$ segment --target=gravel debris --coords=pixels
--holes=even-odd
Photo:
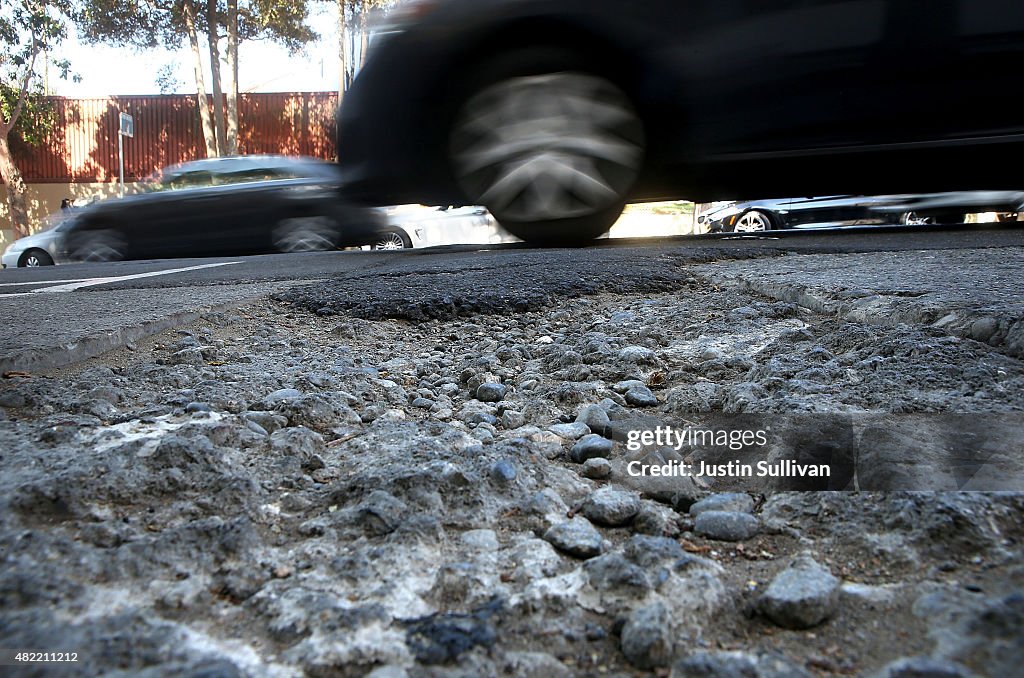
[[[672,259],[639,262],[619,282],[564,299],[540,277],[520,294],[474,293],[476,270],[448,287],[450,273],[424,270],[424,285],[347,295],[354,278],[340,278],[228,313],[207,314],[183,333],[167,332],[75,368],[0,381],[0,647],[78,648],[84,675],[538,675],[719,675],[758,676],[863,675],[1009,676],[1019,669],[1024,628],[1024,497],[1018,492],[955,492],[1011,477],[1023,428],[1024,364],[993,347],[922,325],[867,325],[709,283]],[[630,464],[698,463],[723,450],[669,442],[629,446],[629,431],[716,425],[724,420],[770,430],[780,444],[726,452],[740,461],[832,458],[855,446],[856,473],[819,481],[673,478],[630,474]],[[954,456],[980,428],[994,472]],[[897,481],[939,491],[888,491]],[[913,464],[896,453],[914,448]]]

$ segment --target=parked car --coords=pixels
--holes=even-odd
[[[53,219],[50,226],[34,234],[16,240],[6,247],[2,256],[2,268],[51,266],[59,261],[61,240],[68,223],[68,219]]]
[[[336,165],[312,159],[277,156],[243,156],[200,160],[167,167],[145,182],[139,194],[101,201],[72,213],[61,233],[61,256],[71,260],[112,260],[138,258],[223,255],[228,256],[274,252],[293,252],[334,249],[340,246],[370,244],[394,238],[407,247],[412,245],[405,231],[391,227],[380,211],[346,205],[338,200],[339,176]]]
[[[745,201],[723,205],[698,217],[698,223],[705,225],[709,232],[756,232],[779,229],[898,224],[946,224],[963,223],[967,214],[978,212],[1016,213],[1024,209],[1024,192],[979,192],[920,195],[852,196],[832,196]]]
[[[463,244],[492,244],[504,242],[515,242],[519,240],[502,229],[485,207],[456,205],[434,206],[412,205],[399,205],[388,209],[389,220],[391,224],[406,229],[413,237],[414,247],[424,247]]]
[[[506,229],[526,240],[542,242],[590,239],[609,229],[626,202],[684,197],[699,202],[792,195],[884,194],[1019,188],[1019,177],[1009,170],[1024,151],[1024,108],[1006,105],[999,95],[1024,72],[1024,4],[1017,0],[951,0],[940,2],[821,0],[765,2],[706,0],[638,0],[627,5],[609,0],[406,0],[390,17],[339,111],[338,145],[346,196],[370,204],[482,204]]]

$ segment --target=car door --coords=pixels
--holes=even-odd
[[[676,69],[687,118],[686,155],[713,156],[721,154],[787,150],[860,143],[864,137],[856,105],[872,75],[864,70],[884,33],[887,4],[884,0],[720,0],[694,3],[676,8],[677,20],[689,22],[689,28],[671,44],[667,56]]]

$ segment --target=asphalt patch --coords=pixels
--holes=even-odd
[[[780,256],[779,250],[706,249],[690,252],[654,250],[647,248],[476,252],[458,254],[428,267],[414,257],[397,257],[383,269],[344,273],[327,281],[275,293],[272,298],[321,315],[344,315],[368,319],[445,320],[472,315],[521,313],[549,307],[559,299],[601,294],[657,293],[696,288],[703,284],[685,268],[689,264],[700,264],[723,260],[748,259]]]

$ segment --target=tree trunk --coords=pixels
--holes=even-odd
[[[369,45],[369,17],[370,9],[368,0],[361,0],[360,25],[359,29],[360,33],[360,43],[359,70],[365,63]]]
[[[216,144],[219,156],[226,153],[226,130],[224,100],[221,72],[217,7],[217,0],[207,0],[208,37],[210,57]]]
[[[15,239],[29,235],[29,219],[26,196],[26,185],[20,171],[14,162],[9,149],[7,132],[0,136],[0,175],[7,189],[7,201]]]
[[[346,33],[347,23],[346,16],[348,0],[337,0],[338,12],[339,60],[339,74],[338,100],[340,105],[347,90],[348,56],[347,40]]]
[[[227,58],[228,78],[227,101],[227,122],[226,133],[227,151],[230,156],[239,154],[238,135],[239,122],[238,117],[238,19],[237,0],[227,0]]]
[[[203,73],[202,58],[197,35],[195,6],[193,0],[186,0],[183,4],[183,14],[192,54],[197,93],[197,101],[207,153],[207,157],[218,157],[218,151],[206,93],[205,79]]]

